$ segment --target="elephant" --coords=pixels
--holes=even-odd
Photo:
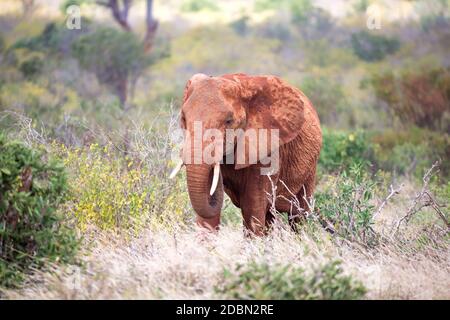
[[[289,223],[294,231],[309,210],[308,200],[312,197],[315,186],[317,164],[322,144],[322,133],[318,115],[309,99],[299,90],[276,76],[268,75],[248,75],[240,73],[217,76],[210,76],[203,74],[196,74],[190,78],[185,87],[180,116],[180,125],[186,136],[195,136],[194,128],[205,130],[212,129],[227,137],[226,130],[240,130],[241,134],[228,139],[217,139],[202,138],[204,143],[200,146],[185,138],[180,153],[181,158],[171,175],[172,178],[184,166],[186,167],[187,187],[190,200],[199,226],[212,230],[218,230],[220,223],[220,217],[225,191],[234,205],[242,210],[244,229],[248,234],[259,236],[266,234],[275,219],[273,207],[277,212],[289,214]],[[250,141],[246,133],[251,130],[260,131],[265,130],[277,133],[276,149],[264,139],[268,151],[265,159],[256,151],[262,147],[253,148],[250,144],[242,148],[242,163],[238,163],[237,146],[241,141]],[[214,162],[195,161],[195,154],[202,154],[208,146],[222,146],[222,152],[212,152]],[[261,174],[263,168],[268,167],[267,158],[277,152],[278,170],[269,174]],[[225,161],[229,155],[234,155],[234,162]],[[297,205],[293,205],[294,196],[297,200]],[[255,161],[250,162],[251,155]]]

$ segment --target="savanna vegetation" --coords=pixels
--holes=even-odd
[[[332,1],[288,0],[217,1],[203,0],[103,0],[20,1],[3,0],[0,9],[0,297],[6,299],[31,298],[95,299],[116,298],[339,299],[449,299],[450,126],[450,2],[446,0],[381,1],[375,0]],[[243,236],[241,212],[227,198],[222,213],[222,229],[214,235],[196,229],[183,174],[172,180],[168,178],[177,141],[178,112],[186,81],[197,72],[215,75],[237,72],[278,75],[305,92],[318,110],[323,129],[323,147],[319,163],[317,189],[305,221],[294,234],[281,214],[266,238],[250,238]],[[80,29],[72,28],[66,10],[75,4],[81,14]],[[381,28],[368,28],[367,22],[376,8]]]

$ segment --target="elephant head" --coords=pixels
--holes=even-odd
[[[181,113],[181,125],[189,139],[185,139],[182,149],[182,160],[174,171],[172,177],[184,165],[186,166],[188,191],[192,205],[197,214],[204,218],[211,218],[220,213],[223,200],[223,186],[219,163],[228,155],[236,153],[236,145],[240,139],[249,139],[245,134],[237,135],[232,138],[226,138],[228,129],[232,129],[246,133],[251,129],[255,131],[262,129],[278,129],[279,146],[288,143],[297,136],[304,121],[304,110],[303,105],[306,98],[301,92],[291,87],[275,76],[249,76],[242,74],[227,75],[219,77],[212,77],[202,74],[196,74],[188,82],[185,88]],[[244,157],[245,161],[234,164],[234,170],[240,170],[254,164],[250,159],[262,160],[257,149],[247,144],[244,150]],[[210,129],[224,137],[222,140],[204,136],[202,144],[193,142],[195,134],[199,128],[203,133]],[[211,149],[214,161],[207,163],[202,157],[205,153],[206,147]],[[234,155],[235,160],[240,155]]]

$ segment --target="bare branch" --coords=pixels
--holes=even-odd
[[[385,197],[380,205],[376,211],[373,216],[373,219],[375,219],[379,214],[390,199],[394,196],[400,193],[401,189],[405,186],[402,184],[398,189],[394,189],[392,185],[390,185],[390,192],[387,197]]]
[[[441,205],[438,204],[428,189],[428,187],[431,177],[439,171],[439,167],[440,161],[436,161],[431,167],[425,174],[423,178],[423,185],[420,191],[416,195],[413,201],[413,203],[408,210],[405,216],[399,219],[395,224],[394,230],[392,233],[392,238],[398,232],[402,223],[408,223],[414,214],[421,211],[425,207],[432,207],[437,213],[447,226],[449,233],[450,231],[450,224],[440,209]]]
[[[128,15],[132,2],[132,0],[123,0],[123,6],[124,7],[120,8],[119,0],[109,0],[108,4],[103,3],[102,5],[109,7],[112,11],[112,14],[114,18],[125,31],[131,31],[131,27],[129,26],[128,19]]]

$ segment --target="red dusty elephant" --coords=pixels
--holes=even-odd
[[[302,216],[304,210],[308,210],[307,200],[312,196],[315,185],[316,168],[322,143],[322,134],[318,116],[310,101],[301,91],[275,76],[251,76],[243,74],[231,74],[218,77],[196,74],[188,82],[185,89],[181,114],[181,126],[185,131],[185,140],[183,144],[180,162],[172,173],[173,177],[184,164],[187,171],[187,183],[190,199],[197,216],[197,223],[205,228],[218,229],[224,190],[228,195],[233,203],[242,210],[244,224],[247,230],[256,235],[263,235],[274,219],[270,209],[274,198],[276,211],[289,213],[290,222],[293,229]],[[262,174],[262,169],[273,165],[266,160],[277,161],[277,171],[273,171],[268,174]],[[201,134],[211,128],[217,134],[222,133],[223,139]],[[215,160],[207,162],[204,158],[206,148],[214,146],[210,154]],[[195,130],[201,130],[200,137],[202,143],[195,143],[193,137],[197,134]],[[254,142],[246,132],[256,131],[256,148]],[[257,135],[264,130],[270,132],[265,139]],[[295,195],[300,206],[293,206],[291,200]],[[227,136],[229,130],[239,133],[234,136]],[[265,157],[259,150],[265,148],[267,152]],[[244,148],[236,148],[242,140]],[[268,136],[275,136],[278,140],[273,140]]]

